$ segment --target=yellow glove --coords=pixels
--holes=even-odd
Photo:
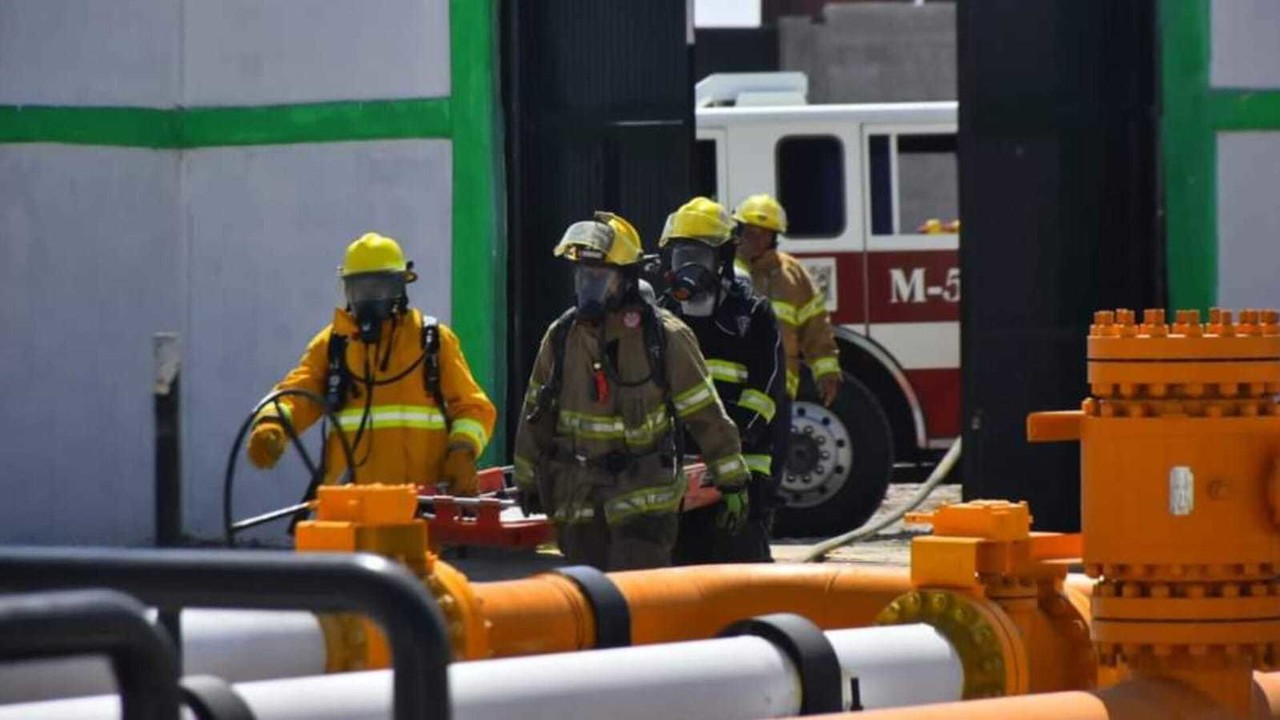
[[[253,429],[248,443],[247,454],[250,461],[257,467],[261,469],[270,469],[276,464],[286,448],[288,438],[282,426],[275,419],[268,419],[259,422]]]
[[[441,482],[448,485],[453,495],[458,496],[476,496],[478,488],[474,451],[469,447],[454,447],[448,451],[443,466]]]

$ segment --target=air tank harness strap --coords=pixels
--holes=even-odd
[[[451,431],[451,419],[447,409],[442,387],[440,357],[440,338],[439,321],[434,317],[423,313],[422,318],[422,327],[421,342],[423,354],[424,380],[425,387],[435,402],[445,420],[445,432]]]
[[[425,388],[444,416],[448,431],[450,420],[442,387],[442,370],[440,360],[440,336],[439,321],[434,317],[423,313],[421,340],[422,353],[418,360],[405,371],[392,378],[376,381],[373,385],[385,385],[399,380],[418,362],[422,362]],[[350,341],[347,336],[337,333],[330,333],[327,352],[327,376],[325,386],[325,403],[330,411],[336,413],[342,411],[348,396],[359,392],[352,384],[353,377],[346,363],[346,352]]]

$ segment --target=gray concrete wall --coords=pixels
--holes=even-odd
[[[1217,303],[1225,308],[1280,307],[1280,254],[1277,250],[1277,240],[1280,236],[1280,214],[1276,201],[1280,180],[1280,130],[1217,133]],[[1280,90],[1280,4],[1274,0],[1212,0],[1211,5],[1211,46],[1210,85],[1219,88],[1239,88],[1272,92]]]
[[[0,458],[6,497],[0,504],[0,543],[145,543],[151,539],[153,510],[152,333],[182,329],[185,303],[180,270],[184,253],[177,198],[179,156],[175,153],[123,148],[92,148],[36,144],[0,147],[0,337]]]
[[[1218,246],[1218,304],[1227,308],[1280,307],[1280,254],[1277,250],[1277,240],[1280,236],[1280,212],[1276,204],[1276,188],[1280,186],[1280,131],[1223,133],[1218,134],[1218,161],[1217,174],[1218,196],[1217,218]]]
[[[779,19],[779,34],[781,69],[808,73],[811,103],[853,103],[939,100],[957,99],[955,3],[935,2],[919,6],[901,2],[868,2],[826,5],[821,23],[807,17],[786,17]]]
[[[1210,83],[1215,87],[1260,89],[1269,90],[1280,88],[1280,3],[1273,0],[1211,0],[1211,52]]]
[[[0,461],[7,495],[0,503],[0,543],[143,545],[152,542],[154,502],[153,333],[177,331],[183,337],[182,415],[186,529],[199,540],[219,537],[223,462],[237,426],[258,399],[295,364],[309,339],[330,321],[338,295],[335,271],[347,242],[370,229],[398,238],[416,263],[421,280],[410,288],[411,300],[447,322],[451,313],[452,141],[406,140],[158,150],[79,145],[0,143],[0,344]],[[437,97],[450,93],[448,0],[0,0],[0,106],[49,105],[65,108],[58,122],[81,123],[85,107],[167,108],[185,105],[276,105],[301,102]],[[243,465],[235,512],[244,516],[296,501],[308,479],[293,459],[270,475]],[[281,541],[280,524],[263,534]]]

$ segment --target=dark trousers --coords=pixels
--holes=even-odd
[[[675,513],[643,513],[611,526],[606,523],[602,507],[597,507],[593,520],[586,522],[557,524],[556,531],[559,548],[571,565],[587,564],[603,571],[643,569],[671,566],[672,548],[676,538],[677,522]]]
[[[730,535],[716,526],[716,517],[720,508],[718,504],[681,513],[679,523],[679,532],[672,558],[673,564],[679,565],[772,562],[767,518],[751,515],[736,535]]]

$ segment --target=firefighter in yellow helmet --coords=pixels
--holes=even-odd
[[[747,198],[739,204],[733,216],[738,223],[739,240],[737,257],[749,270],[754,287],[770,299],[782,331],[787,360],[787,392],[794,399],[799,383],[799,370],[802,359],[812,372],[824,404],[831,405],[839,394],[842,376],[834,334],[825,306],[825,298],[802,265],[792,256],[777,249],[778,235],[787,231],[786,213],[771,195],[759,194]]]
[[[417,278],[396,240],[369,232],[350,244],[339,272],[345,297],[332,322],[314,337],[297,365],[275,388],[302,388],[322,396],[353,445],[357,483],[444,485],[454,495],[475,495],[477,482],[475,464],[487,444],[497,414],[493,405],[471,375],[457,336],[447,326],[409,306],[405,286]],[[259,413],[246,450],[251,461],[260,468],[273,467],[287,446],[286,421],[300,435],[322,415],[321,407],[297,396],[280,399],[281,413],[271,406]],[[336,482],[348,470],[337,437],[332,434],[325,440],[324,482]]]
[[[533,368],[516,437],[515,474],[525,512],[546,512],[556,525],[558,544],[569,561],[612,570],[668,566],[677,533],[677,513],[687,485],[680,464],[684,429],[699,443],[714,481],[726,497],[718,521],[731,531],[746,521],[748,470],[734,425],[724,409],[692,332],[671,314],[641,299],[638,272],[643,250],[636,230],[620,216],[599,212],[590,220],[570,224],[553,253],[573,263],[576,305],[551,325],[543,339]]]
[[[768,299],[754,291],[749,282],[734,277],[734,223],[725,207],[707,198],[698,196],[669,215],[659,243],[670,286],[662,304],[690,327],[698,341],[726,410],[737,426],[746,461],[752,473],[748,519],[739,533],[729,535],[713,523],[715,507],[688,509],[680,516],[680,534],[673,557],[677,564],[772,561],[769,536],[777,472],[785,462],[782,454],[789,431],[789,419],[777,412],[788,405],[785,393],[785,362],[780,332]]]

